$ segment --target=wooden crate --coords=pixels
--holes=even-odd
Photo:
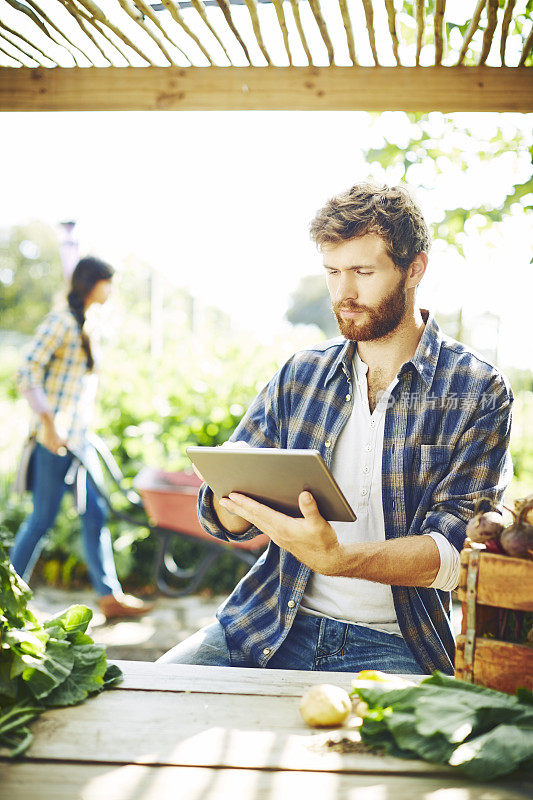
[[[482,636],[491,629],[499,609],[506,609],[510,611],[533,612],[533,562],[466,548],[461,554],[461,569],[458,592],[463,612],[461,634],[457,639],[455,670],[456,677],[510,693],[523,686],[533,690],[533,646],[508,642]]]

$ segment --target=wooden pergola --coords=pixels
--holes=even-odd
[[[61,110],[261,110],[265,109],[403,111],[533,111],[532,26],[525,0],[506,0],[501,9],[499,0],[464,0],[461,6],[463,18],[457,22],[457,5],[447,10],[445,0],[301,0],[163,0],[151,4],[145,0],[67,0],[0,0],[0,111]]]

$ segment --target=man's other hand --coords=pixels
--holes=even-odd
[[[273,510],[269,507],[239,493],[231,492],[229,496],[218,501],[223,508],[254,525],[267,535],[281,548],[291,553],[301,562],[320,574],[329,575],[338,574],[339,566],[342,562],[342,548],[331,525],[321,516],[313,496],[308,492],[302,492],[299,496],[299,506],[304,518],[294,518]]]

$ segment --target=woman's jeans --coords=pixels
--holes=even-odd
[[[63,495],[68,488],[64,480],[73,458],[71,455],[61,456],[53,453],[37,442],[31,457],[30,472],[33,497],[33,512],[26,519],[19,529],[10,553],[10,559],[18,574],[28,581],[42,548],[46,534],[52,526],[57,515]],[[87,478],[86,497],[86,511],[81,516],[84,549],[90,578],[96,592],[100,595],[120,592],[121,588],[116,572],[109,529],[105,525],[107,516],[105,503],[98,494],[90,478]],[[90,468],[99,468],[98,459],[93,448],[84,450],[84,458]]]
[[[348,624],[326,617],[316,617],[299,612],[284,642],[268,662],[267,668],[327,671],[344,671],[357,672],[364,669],[374,669],[392,673],[419,674],[423,672],[402,637],[386,633],[356,624]],[[182,642],[161,657],[157,663],[175,663],[217,666],[232,666],[223,628],[217,620]],[[238,666],[257,667],[255,663],[243,664]]]

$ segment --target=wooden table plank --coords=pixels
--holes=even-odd
[[[143,690],[153,690],[156,686],[158,691],[237,694],[272,696],[301,697],[310,686],[322,683],[332,683],[350,691],[355,672],[325,672],[315,671],[259,669],[169,664],[161,664],[149,662],[121,661],[113,661],[124,671],[124,681],[118,685],[118,689]],[[425,675],[406,676],[405,677],[418,683]]]
[[[329,733],[314,731],[306,726],[299,713],[297,698],[269,696],[206,694],[116,690],[105,692],[79,706],[50,710],[32,725],[35,739],[26,757],[48,761],[73,761],[172,766],[197,766],[219,768],[276,769],[375,773],[452,774],[451,767],[370,754],[340,753],[324,746]]]
[[[246,800],[285,800],[292,797],[301,797],[307,800],[442,800],[522,800],[531,796],[530,788],[518,779],[488,784],[476,784],[457,776],[447,777],[418,776],[415,784],[411,776],[385,775],[373,776],[326,773],[241,770],[228,769],[219,771],[205,768],[125,766],[74,764],[21,763],[14,765],[0,764],[2,797],[12,800],[104,800]]]
[[[517,777],[486,785],[472,782],[447,767],[368,754],[340,753],[325,746],[329,737],[357,732],[351,727],[318,733],[306,727],[297,711],[301,692],[311,684],[326,680],[349,687],[351,674],[207,668],[120,662],[127,678],[121,688],[105,692],[79,706],[49,710],[32,727],[36,739],[23,762],[12,764],[0,750],[0,797],[12,800],[155,800],[181,798],[188,800],[284,800],[297,792],[312,800],[411,800],[417,798],[437,799],[441,791],[452,800],[484,800],[491,796],[503,800],[518,800],[532,795],[531,782]]]

